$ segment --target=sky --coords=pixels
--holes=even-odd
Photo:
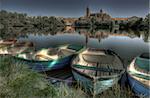
[[[72,17],[78,17],[83,16],[85,15],[85,11],[87,6],[90,8],[91,12],[99,12],[101,8],[102,9],[107,13],[108,13],[113,17],[125,17],[136,16],[145,17],[149,12],[149,0],[0,0],[0,9],[9,11],[16,12],[26,13],[31,16],[40,16],[38,15],[45,16],[53,16]]]

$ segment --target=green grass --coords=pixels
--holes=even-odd
[[[56,89],[45,79],[43,75],[37,73],[29,69],[28,68],[26,65],[18,63],[15,62],[12,58],[8,57],[0,57],[0,98],[35,98],[37,97],[50,98],[57,95],[56,93]]]
[[[85,93],[79,89],[69,88],[67,85],[63,84],[62,84],[58,87],[57,88],[55,87],[45,79],[45,75],[43,75],[29,69],[28,66],[22,63],[20,63],[16,61],[12,58],[8,56],[1,56],[0,59],[0,98],[85,98],[82,93]]]
[[[107,90],[99,95],[93,97],[84,92],[83,88],[78,85],[77,85],[74,87],[69,87],[63,83],[62,82],[59,86],[55,86],[48,82],[49,81],[44,78],[47,76],[38,73],[29,69],[28,66],[22,63],[20,63],[16,61],[12,58],[8,56],[0,56],[0,98],[136,98],[128,86],[128,88],[123,88],[118,85],[116,85],[108,90]]]
[[[135,97],[134,93],[133,93],[129,87],[122,87],[118,84],[115,85],[109,89],[99,95],[100,98],[136,98],[138,97]]]

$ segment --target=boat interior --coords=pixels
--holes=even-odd
[[[150,53],[144,53],[140,55],[141,58],[150,59]]]
[[[150,78],[150,69],[149,64],[150,66],[150,61],[148,53],[147,54],[145,53],[143,54],[138,57],[137,57],[133,60],[128,68],[129,71],[132,72],[133,72],[140,75],[149,76]]]
[[[119,57],[113,54],[109,51],[102,50],[96,49],[88,49],[86,50],[79,54],[80,55],[76,57],[73,62],[73,65],[82,65],[82,68],[78,68],[76,67],[77,70],[83,73],[94,76],[104,76],[115,75],[119,73],[123,70],[124,70],[123,64],[119,58],[117,58]]]
[[[65,57],[66,56],[68,56],[74,54],[76,51],[72,49],[68,49],[68,47],[67,46],[63,46],[59,48],[52,48],[44,49],[37,51],[28,52],[27,54],[27,52],[22,54],[19,54],[18,57],[21,57],[25,59],[34,60],[45,61],[50,60],[54,60]]]
[[[150,65],[149,67],[150,63],[150,59],[148,60],[146,60],[138,58],[135,60],[134,66],[136,70],[143,73],[150,74]]]

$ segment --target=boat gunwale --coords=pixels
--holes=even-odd
[[[97,80],[106,80],[110,78],[116,78],[122,76],[125,71],[126,70],[123,70],[119,73],[117,75],[103,76],[93,76],[93,77],[84,73],[83,73],[72,67],[71,67],[73,71],[74,71],[87,78],[93,81],[94,82]]]
[[[140,77],[136,76],[140,74],[139,73],[133,72],[129,70],[129,68],[133,62],[135,64],[132,66],[136,66],[135,65],[136,58],[134,58],[131,63],[127,66],[127,73],[131,75],[133,75],[139,78],[142,78]],[[141,76],[144,76],[149,77],[148,81],[149,79],[150,81],[150,76],[141,74]],[[141,72],[139,71],[135,69],[136,71]],[[143,77],[142,79],[144,79]]]
[[[70,55],[66,56],[64,56],[55,60],[38,60],[30,59],[32,60],[28,59],[22,58],[15,55],[15,56],[12,57],[25,61],[30,62],[38,62],[36,63],[41,62],[48,62],[59,61],[71,56],[73,56],[83,51],[84,49],[85,51],[85,46],[83,46],[83,48],[76,52]],[[59,48],[64,46],[68,46],[70,44],[65,44],[67,45],[61,45],[55,48]],[[44,48],[40,50],[46,49],[47,48]],[[52,47],[51,46],[51,48],[52,48]]]

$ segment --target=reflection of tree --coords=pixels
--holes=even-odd
[[[136,31],[129,29],[130,30],[125,30],[113,29],[109,30],[111,29],[100,29],[86,28],[78,28],[74,29],[80,34],[82,34],[86,36],[88,35],[89,38],[97,38],[100,43],[101,39],[104,39],[108,37],[109,35],[114,36],[127,36],[131,38],[139,37],[139,39],[142,35],[143,40],[146,42],[148,42],[150,39],[148,31]]]
[[[144,42],[150,42],[150,38],[149,33],[148,31],[143,31],[142,33],[141,31],[141,35],[142,37]]]
[[[47,35],[52,34],[50,35],[60,34],[69,33],[69,34],[73,33],[77,33],[85,36],[86,38],[86,43],[88,42],[89,38],[94,38],[98,39],[99,42],[103,39],[107,38],[109,35],[114,36],[127,36],[131,38],[140,37],[138,38],[142,37],[145,42],[148,42],[150,38],[149,35],[148,31],[141,31],[125,30],[118,30],[102,29],[85,28],[72,28],[66,29],[59,27],[51,29],[42,29],[32,28],[28,27],[30,28],[18,27],[6,27],[8,28],[4,27],[6,28],[0,29],[0,37],[6,39],[6,38],[23,37],[28,37],[29,34],[37,35],[41,36],[39,35]]]
[[[141,35],[140,31],[136,31],[129,29],[131,30],[128,30],[129,37],[132,38],[139,37],[139,39]]]
[[[107,38],[110,31],[111,30],[104,29],[100,29],[86,28],[77,28],[75,29],[77,33],[78,32],[79,34],[83,34],[86,38],[86,44],[88,42],[89,38],[97,38],[100,43],[101,39]]]
[[[56,32],[62,31],[63,28],[59,27],[51,29],[42,29],[40,30],[36,28],[31,28],[17,27],[6,27],[2,29],[0,29],[0,37],[3,38],[17,37],[21,36],[22,37],[28,37],[26,36],[30,34],[37,35],[50,35],[48,34],[54,35],[58,33]]]
[[[148,31],[136,31],[129,29],[131,30],[126,31],[128,32],[128,36],[131,38],[139,37],[140,38],[141,36],[144,42],[149,42],[150,41],[150,37]]]

